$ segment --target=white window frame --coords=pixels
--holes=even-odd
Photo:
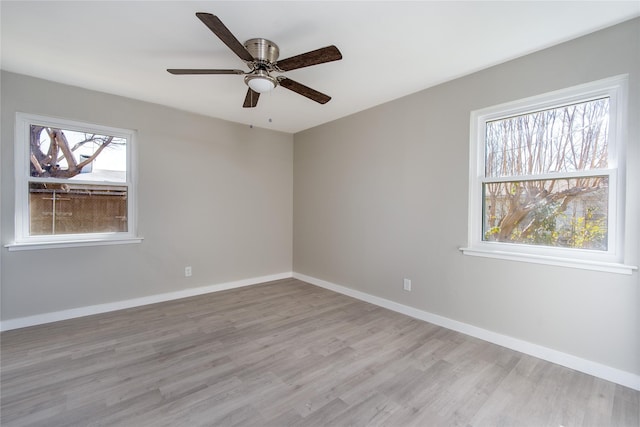
[[[627,76],[623,75],[597,81],[512,102],[473,111],[470,120],[470,164],[468,246],[461,249],[464,254],[469,255],[611,272],[627,274],[631,274],[637,267],[624,264],[625,150],[627,94]],[[483,240],[483,183],[501,180],[494,177],[485,177],[485,130],[486,122],[558,107],[573,103],[588,101],[609,96],[610,120],[608,146],[608,169],[601,169],[576,173],[523,176],[518,179],[543,179],[591,175],[609,177],[608,234],[608,250],[602,251],[568,248],[560,248]],[[513,181],[513,177],[506,180]]]
[[[5,246],[11,251],[22,250],[116,244],[139,243],[144,239],[137,236],[136,141],[136,132],[132,130],[111,127],[64,119],[18,112],[16,116],[15,131],[15,215],[14,242]],[[126,182],[91,181],[73,180],[74,184],[107,185],[127,186],[127,232],[121,232],[48,235],[30,235],[29,200],[30,164],[30,126],[35,124],[44,126],[90,133],[96,133],[126,139],[127,159]],[[68,183],[68,180],[52,178],[39,178],[36,180],[57,183]]]

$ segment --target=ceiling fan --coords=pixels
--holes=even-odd
[[[342,55],[336,46],[329,46],[278,61],[279,49],[275,42],[262,38],[253,38],[241,44],[216,15],[199,12],[195,15],[251,69],[247,72],[237,69],[166,69],[170,73],[175,75],[226,74],[245,75],[244,80],[248,87],[243,106],[245,108],[251,108],[256,107],[260,94],[274,89],[278,85],[297,93],[321,104],[327,103],[331,97],[286,77],[282,75],[272,76],[271,73],[281,73],[292,70],[342,59]]]

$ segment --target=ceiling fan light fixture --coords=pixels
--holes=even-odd
[[[267,71],[263,70],[258,70],[253,73],[248,75],[244,79],[246,84],[254,91],[258,93],[265,93],[270,91],[274,89],[277,85],[277,79],[269,75]]]

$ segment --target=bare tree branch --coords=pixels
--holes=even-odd
[[[77,142],[72,148],[62,129],[31,126],[30,147],[31,145],[31,175],[34,176],[64,178],[70,178],[81,173],[83,167],[93,162],[102,151],[113,143],[114,137],[110,136],[92,135],[84,140]],[[74,152],[85,144],[90,142],[97,143],[98,146],[94,153],[86,159],[78,163],[75,157]],[[43,153],[40,139],[42,131],[46,131],[49,138],[48,141],[49,145],[47,150],[47,154]],[[64,159],[68,165],[66,169],[59,168],[59,164]]]

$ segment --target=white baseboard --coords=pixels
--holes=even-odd
[[[293,277],[302,281],[340,293],[370,303],[449,329],[471,336],[563,366],[578,371],[640,391],[640,375],[624,371],[605,365],[522,340],[471,325],[411,307],[346,287],[302,274],[294,272]]]
[[[0,331],[4,331],[42,324],[113,311],[184,298],[199,295],[253,285],[293,277],[291,272],[282,273],[252,278],[206,286],[186,289],[178,291],[119,301],[115,302],[76,308],[24,317],[11,319],[0,322]]]

